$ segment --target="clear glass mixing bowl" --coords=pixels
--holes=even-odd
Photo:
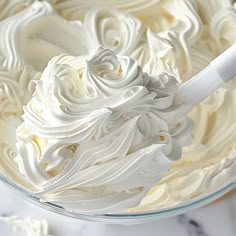
[[[203,206],[213,201],[222,196],[236,187],[236,180],[230,182],[225,184],[225,185],[220,187],[214,191],[204,196],[182,204],[172,207],[153,211],[133,213],[111,214],[80,214],[75,212],[71,212],[65,209],[60,206],[47,202],[42,202],[39,198],[35,197],[33,193],[28,192],[20,186],[9,180],[5,176],[0,175],[0,181],[4,183],[24,198],[37,205],[48,210],[62,215],[79,219],[97,222],[117,224],[132,224],[148,222],[152,220],[160,219],[181,214],[193,209]]]

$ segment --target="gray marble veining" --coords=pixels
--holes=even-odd
[[[179,222],[183,225],[187,232],[189,236],[209,236],[209,235],[206,231],[206,230],[202,224],[195,220],[186,216],[187,215],[180,215],[179,217],[178,215]]]

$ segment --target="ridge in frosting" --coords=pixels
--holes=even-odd
[[[23,67],[26,64],[31,65],[35,71],[42,72],[51,58],[58,55],[65,53],[73,55],[79,55],[87,53],[89,45],[84,42],[89,42],[87,38],[86,33],[81,26],[81,22],[77,21],[66,21],[58,15],[49,3],[45,2],[35,2],[26,9],[0,22],[0,57],[2,66],[8,70],[16,70]]]
[[[137,62],[126,56],[117,56],[111,50],[100,48],[89,55],[75,57],[63,55],[54,58],[50,61],[41,78],[37,83],[36,90],[31,100],[24,108],[23,123],[17,130],[17,147],[18,151],[17,160],[20,171],[32,185],[40,198],[63,206],[70,210],[75,210],[81,212],[118,212],[137,205],[145,194],[168,170],[171,163],[181,157],[181,148],[189,140],[192,127],[192,121],[184,116],[172,124],[167,124],[166,117],[173,116],[179,107],[173,104],[174,93],[178,84],[175,78],[166,74],[160,74],[155,78],[143,73]]]
[[[126,140],[127,147],[132,147],[128,141],[133,142],[132,152],[137,151],[151,142],[154,116],[150,116],[150,111],[145,102],[165,100],[163,111],[161,107],[162,102],[158,103],[158,113],[150,110],[163,120],[178,108],[172,104],[172,97],[176,87],[176,82],[172,77],[181,82],[187,80],[199,71],[226,48],[235,42],[235,2],[230,0],[193,0],[149,1],[145,0],[129,2],[121,0],[108,1],[54,0],[34,2],[30,0],[0,0],[0,128],[2,132],[0,136],[0,169],[2,174],[42,196],[44,201],[51,200],[73,210],[78,195],[81,200],[79,210],[87,211],[80,206],[87,199],[98,200],[98,204],[93,205],[88,211],[105,212],[106,209],[118,210],[122,206],[132,207],[143,198],[140,204],[130,211],[156,210],[197,199],[206,193],[213,192],[234,179],[236,171],[235,138],[236,97],[235,81],[230,82],[203,102],[190,113],[195,125],[191,144],[183,149],[183,155],[179,161],[172,163],[177,156],[172,156],[173,150],[178,151],[174,142],[159,148],[165,152],[166,169],[171,169],[149,190],[151,184],[158,179],[157,172],[151,177],[144,172],[137,177],[137,183],[143,177],[149,180],[136,185],[144,185],[150,181],[150,186],[143,188],[134,187],[133,191],[128,193],[122,190],[122,186],[134,186],[134,181],[125,181],[126,185],[114,174],[120,184],[116,190],[111,178],[106,180],[96,189],[90,186],[96,182],[84,183],[77,175],[74,180],[76,184],[70,188],[69,182],[65,182],[66,193],[58,188],[60,180],[63,180],[63,169],[75,161],[78,150],[86,152],[84,158],[91,154],[84,149],[80,150],[81,144],[89,143],[89,149],[92,141],[104,151],[98,142],[100,137],[104,138],[109,146],[121,144],[121,139]],[[20,163],[22,175],[19,171],[15,158],[17,154],[16,143],[16,128],[22,121],[23,105],[29,101],[34,91],[34,80],[38,80],[42,72],[51,58],[62,53],[75,56],[90,54],[94,48],[100,46],[106,47],[114,51],[117,56],[108,51],[114,68],[110,74],[107,64],[104,68],[97,62],[105,56],[97,55],[94,59],[91,55],[72,58],[65,56],[59,57],[48,66],[46,78],[52,78],[47,82],[38,82],[38,88],[35,96],[26,108],[25,122],[20,129],[21,157]],[[85,163],[79,163],[73,171],[81,164],[94,168],[109,163],[112,149],[103,161],[94,156]],[[133,71],[130,75],[126,74],[129,79],[121,82],[118,75],[125,66]],[[126,137],[114,131],[120,124],[126,132]],[[109,201],[97,208],[105,191]],[[127,93],[122,93],[121,104],[117,102],[120,97],[121,86],[126,86]],[[86,185],[82,192],[77,191],[77,183]],[[134,101],[139,101],[137,108],[142,107],[139,114],[134,106]],[[168,132],[175,130],[175,125],[168,124]],[[145,139],[150,140],[140,146],[139,142]],[[87,83],[77,78],[79,73],[79,78],[88,78]],[[124,124],[130,116],[134,121]],[[128,56],[133,59],[121,60],[123,56]],[[119,153],[125,155],[126,151],[120,149]],[[114,132],[108,139],[108,131]],[[50,192],[50,185],[56,190]],[[153,99],[151,94],[159,95]],[[139,100],[147,95],[148,99]],[[188,123],[184,120],[181,127]],[[128,131],[134,134],[130,138]],[[109,183],[109,192],[105,187]],[[119,200],[115,206],[115,197]],[[118,142],[108,141],[112,138]],[[92,8],[95,4],[101,7]],[[111,3],[116,9],[110,8]],[[48,120],[50,125],[45,125]],[[51,135],[56,130],[55,136]],[[81,110],[77,108],[79,103]],[[109,79],[103,80],[104,76]]]
[[[1,0],[0,3],[0,21],[5,19],[25,9],[31,5],[33,1],[34,0]]]

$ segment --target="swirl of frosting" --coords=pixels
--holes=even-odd
[[[136,18],[126,13],[110,8],[94,8],[89,11],[86,15],[84,22],[84,26],[90,33],[93,40],[95,44],[100,45],[106,48],[110,49],[119,55],[125,55],[130,56],[130,53],[134,50],[142,35],[143,31],[142,25],[140,21]]]
[[[145,11],[146,9],[146,12],[160,1],[158,0],[145,0],[133,1],[127,2],[127,0],[115,0],[108,2],[110,1],[102,0],[89,0],[85,1],[81,0],[56,0],[54,4],[56,10],[65,18],[69,20],[83,20],[86,14],[92,7],[97,6],[110,7],[114,7],[125,12],[139,13]]]
[[[149,29],[146,34],[146,39],[142,45],[141,43],[139,48],[138,46],[137,48],[132,55],[132,57],[138,60],[144,71],[153,76],[154,76],[161,73],[166,72],[170,74],[179,79],[179,74],[178,70],[174,61],[175,55],[174,57],[174,52],[172,43],[167,39],[161,37],[157,34],[154,33]]]
[[[132,212],[149,211],[164,208],[171,207],[188,201],[188,203],[195,200],[201,196],[206,196],[206,195],[222,188],[225,184],[229,183],[235,179],[236,163],[235,157],[236,153],[236,149],[233,149],[227,156],[223,158],[219,161],[213,164],[204,167],[200,166],[192,165],[188,164],[184,170],[179,167],[171,171],[171,174],[166,176],[154,187],[150,190],[141,202],[139,206],[128,210]]]
[[[216,39],[219,48],[223,48],[228,47],[236,41],[236,37],[234,33],[231,33],[235,31],[236,27],[236,16],[235,9],[231,7],[232,8],[224,8],[220,10],[212,17],[211,22],[211,32],[215,39]]]
[[[212,20],[216,14],[220,11],[232,8],[233,6],[233,4],[231,0],[216,0],[218,1],[212,0],[204,1],[200,0],[196,0],[197,5],[199,6],[199,10],[201,13],[200,17],[201,17],[203,22],[207,25],[210,25]]]
[[[138,60],[144,71],[152,75],[158,74],[162,71],[173,73],[183,81],[190,78],[192,74],[192,56],[192,46],[200,37],[202,29],[202,23],[200,18],[198,15],[198,5],[194,1],[184,0],[185,1],[180,0],[173,3],[173,5],[163,1],[160,7],[171,17],[173,23],[166,24],[166,27],[161,27],[162,31],[155,33],[149,29],[142,35],[144,35],[136,46],[131,55],[132,58]]]
[[[235,81],[220,89],[192,111],[190,117],[194,120],[195,126],[191,145],[183,149],[183,157],[172,165],[169,172],[165,173],[172,160],[180,156],[180,148],[187,137],[189,121],[184,119],[176,124],[166,124],[165,118],[174,114],[177,108],[171,104],[176,85],[173,78],[185,80],[198,72],[226,47],[235,42],[235,4],[230,0],[184,0],[168,1],[144,0],[128,2],[124,0],[115,0],[110,2],[103,0],[96,1],[96,6],[113,6],[132,15],[108,8],[97,8],[89,10],[95,4],[94,0],[83,1],[79,0],[50,0],[51,5],[45,2],[37,2],[25,9],[33,0],[0,0],[0,6],[0,36],[0,58],[2,67],[0,69],[0,171],[16,182],[38,193],[42,200],[54,202],[69,209],[84,212],[112,212],[139,205],[130,211],[151,210],[169,207],[194,199],[217,188],[233,179],[236,172],[235,143],[236,137],[235,126]],[[122,55],[126,54],[137,61],[143,71],[129,58],[116,56],[108,50],[98,50],[95,55],[75,57],[63,56],[53,59],[49,64],[38,84],[35,95],[25,109],[24,122],[18,130],[18,148],[20,152],[17,158],[21,173],[13,160],[17,154],[15,146],[15,120],[13,129],[9,124],[14,119],[22,114],[22,105],[31,99],[32,91],[29,81],[36,78],[34,70],[42,72],[51,57],[64,53],[76,56],[84,54],[96,45],[103,45]],[[81,22],[69,22],[57,15],[54,8],[67,19],[85,20],[84,26]],[[142,72],[146,72],[156,78],[148,77]],[[31,65],[32,69],[26,68],[25,64]]]
[[[16,127],[21,124],[22,120],[19,118],[15,116],[10,116],[12,117],[8,117],[0,118],[0,127],[1,131],[0,138],[0,173],[9,179],[10,179],[16,183],[14,184],[20,184],[20,185],[25,187],[29,190],[30,189],[31,191],[32,187],[32,186],[19,172],[18,166],[16,162],[15,163],[15,158],[17,154],[16,145],[15,147],[16,141]]]
[[[36,90],[32,98],[25,108],[23,117],[24,121],[17,131],[17,144],[18,152],[17,161],[21,172],[37,190],[39,197],[44,200],[54,202],[71,210],[82,212],[116,212],[137,205],[150,187],[154,185],[169,168],[170,164],[181,156],[181,147],[188,141],[192,127],[192,121],[183,116],[173,124],[167,124],[166,118],[175,114],[179,107],[172,104],[177,84],[175,78],[165,74],[160,74],[157,78],[149,77],[131,58],[124,56],[117,56],[108,49],[98,48],[92,55],[75,57],[62,55],[51,60],[37,83]]]
[[[24,94],[24,91],[21,89],[19,89],[17,82],[6,77],[2,78],[1,76],[0,81],[0,110],[1,116],[4,115],[8,115],[12,114],[19,115],[19,112],[20,114],[22,109],[22,105],[21,101]]]
[[[24,104],[26,104],[29,100],[32,94],[32,90],[30,82],[31,79],[37,79],[40,75],[36,73],[33,73],[31,69],[29,67],[25,66],[22,70],[12,71],[11,72],[4,70],[5,69],[0,70],[0,117],[6,117],[12,115],[19,116],[22,114],[23,110],[22,108]]]
[[[144,211],[170,207],[188,201],[194,200],[202,196],[215,191],[235,179],[236,167],[236,154],[235,143],[236,135],[235,131],[236,123],[234,117],[236,105],[235,100],[236,90],[231,83],[228,87],[218,89],[215,93],[210,96],[190,113],[190,116],[194,121],[195,126],[193,132],[192,144],[184,148],[182,158],[173,164],[169,172],[160,180],[158,184],[151,189],[144,198],[138,207],[129,210],[132,211]]]
[[[26,64],[32,66],[35,71],[43,71],[50,59],[55,56],[63,53],[67,53],[73,55],[80,55],[86,53],[89,46],[81,42],[90,42],[87,38],[85,30],[83,30],[80,22],[72,22],[66,21],[57,14],[49,3],[45,2],[34,2],[31,6],[15,15],[12,16],[0,22],[0,52],[1,64],[8,70],[17,70],[21,68]]]
[[[21,11],[29,6],[33,1],[31,0],[1,0],[0,3],[0,20],[2,20]]]

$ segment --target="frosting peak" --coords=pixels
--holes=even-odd
[[[192,111],[190,115],[195,125],[191,145],[183,149],[183,157],[173,164],[168,172],[159,180],[172,162],[181,156],[181,148],[188,138],[192,126],[190,121],[184,117],[173,123],[166,123],[167,118],[174,115],[179,107],[173,105],[173,95],[178,84],[175,80],[184,81],[197,73],[227,47],[236,41],[235,27],[236,23],[235,2],[230,0],[141,0],[137,1],[117,0],[47,0],[43,1],[23,0],[0,0],[0,130],[0,169],[1,173],[28,189],[38,193],[43,200],[54,202],[71,210],[82,212],[107,212],[118,211],[137,205],[143,199],[138,207],[132,211],[154,210],[176,205],[214,191],[235,178],[236,168],[235,142],[236,138],[236,96],[235,81],[232,81],[217,91]],[[31,100],[25,108],[24,122],[17,131],[19,154],[17,158],[21,173],[14,159],[17,154],[15,143],[16,128],[22,121],[23,105],[27,103],[32,96],[35,87],[30,85],[37,85],[36,91]],[[41,80],[36,83],[29,82],[38,79],[47,65]],[[99,45],[114,51],[102,49]],[[48,61],[55,56],[59,56],[50,61],[47,67]],[[112,5],[118,9],[107,8]],[[100,6],[93,9],[94,5]]]
[[[79,21],[66,21],[58,15],[50,4],[46,2],[34,2],[31,6],[15,15],[12,16],[0,22],[0,57],[3,66],[9,70],[17,70],[27,64],[31,65],[35,71],[41,72],[46,66],[49,60],[54,56],[64,53],[69,53],[73,55],[79,55],[87,53],[89,45],[81,42],[88,42],[87,33],[83,30]]]
[[[102,7],[98,8],[94,8],[87,13],[84,22],[84,27],[89,31],[92,36],[94,41],[97,45],[101,45],[106,48],[113,50],[116,54],[123,55],[130,55],[135,48],[137,44],[138,44],[144,30],[140,21],[136,18],[131,15],[119,11],[115,9]]]
[[[141,70],[137,63],[127,56],[118,56],[108,49],[99,48],[89,55],[75,57],[63,55],[53,58],[37,83],[36,91],[30,101],[24,109],[23,124],[17,129],[18,153],[17,160],[20,170],[33,185],[41,198],[81,212],[111,212],[124,210],[128,207],[136,206],[150,187],[159,180],[168,169],[173,160],[180,158],[181,154],[181,148],[189,137],[192,125],[189,119],[184,117],[175,124],[169,124],[165,121],[165,117],[173,114],[179,109],[172,104],[174,92],[177,86],[176,79],[165,73],[156,78],[150,77]],[[85,208],[85,200],[88,204]]]

